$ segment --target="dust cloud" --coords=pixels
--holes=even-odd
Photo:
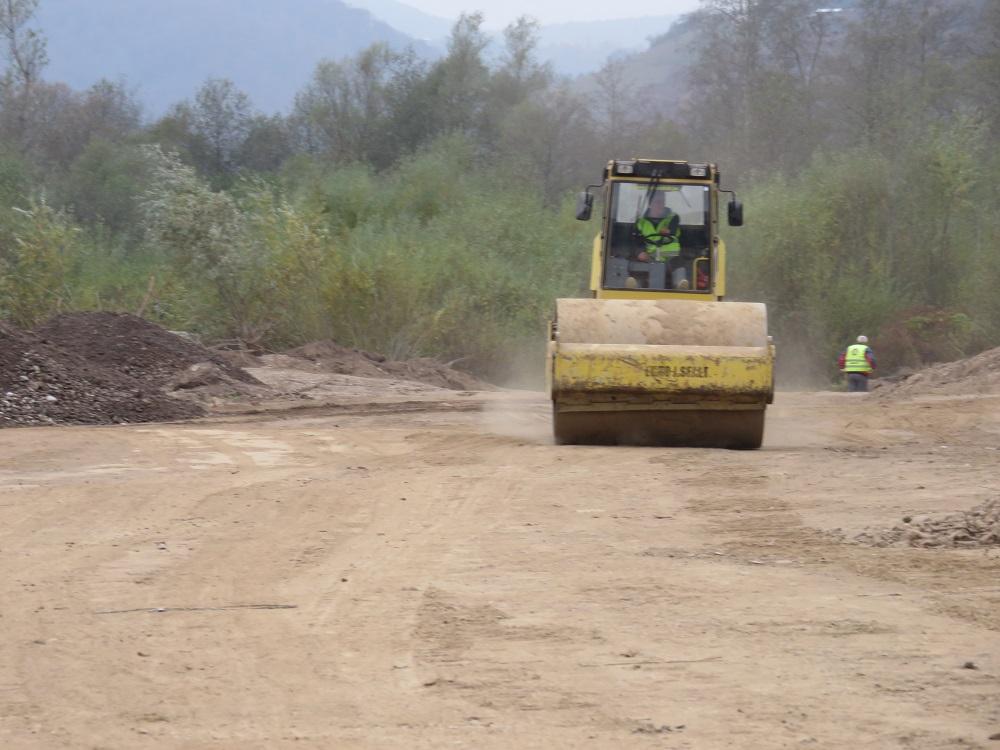
[[[811,413],[802,409],[801,404],[808,396],[808,392],[792,391],[782,391],[777,394],[775,403],[767,408],[765,420],[765,429],[763,450],[787,450],[806,449],[829,446],[840,442],[837,421],[824,411],[820,411],[820,402]],[[853,404],[855,396],[864,398],[867,394],[837,394],[829,393],[830,397],[847,399]],[[822,408],[829,408],[825,400]]]
[[[784,338],[775,341],[776,347],[775,380],[777,388],[781,390],[800,391],[826,390],[831,388],[831,363],[822,351],[811,342]]]
[[[507,391],[502,398],[486,401],[481,412],[482,428],[492,434],[539,444],[552,444],[551,402],[546,391],[545,371],[546,361],[545,339],[524,343],[510,354],[503,376],[499,380],[499,385]]]
[[[523,341],[510,351],[506,353],[506,360],[499,372],[495,372],[491,381],[504,388],[528,391],[543,391],[546,387],[545,375],[547,339],[540,334],[537,340]]]
[[[553,444],[550,401],[543,392],[522,391],[511,393],[509,398],[487,401],[481,412],[481,425],[483,430],[491,434],[539,444]]]

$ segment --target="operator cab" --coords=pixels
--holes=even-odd
[[[583,220],[590,219],[596,190],[600,189],[603,200],[604,213],[601,232],[595,240],[590,290],[599,298],[632,298],[684,296],[690,298],[722,299],[725,293],[725,246],[719,237],[719,193],[729,193],[728,222],[732,227],[743,224],[742,206],[731,191],[720,188],[720,175],[714,164],[677,161],[632,159],[610,161],[605,168],[602,183],[588,186],[577,198],[576,218]]]
[[[711,215],[709,186],[704,184],[670,184],[615,182],[611,186],[606,234],[607,241],[602,286],[607,289],[646,289],[658,291],[679,290],[710,293],[712,271],[710,237]],[[662,224],[665,237],[653,231]]]

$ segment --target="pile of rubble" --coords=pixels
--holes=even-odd
[[[281,355],[255,356],[246,352],[226,352],[209,349],[190,336],[172,332],[134,315],[105,312],[82,312],[59,315],[30,331],[0,323],[0,426],[60,424],[105,424],[178,420],[204,415],[207,409],[222,404],[294,398],[315,398],[368,379],[396,385],[382,388],[397,391],[407,383],[456,390],[494,390],[494,386],[430,358],[394,362],[381,355],[343,347],[331,341],[312,342]],[[261,382],[244,368],[271,374],[277,367],[327,377],[326,389],[317,389],[316,382],[283,384],[280,377]],[[351,384],[342,383],[341,375],[353,377]]]
[[[887,530],[867,530],[855,536],[854,540],[861,544],[878,547],[901,546],[932,548],[976,548],[1000,546],[1000,499],[992,499],[968,511],[936,516],[904,517],[900,523]]]
[[[53,344],[37,333],[0,323],[0,426],[63,424],[105,424],[175,420],[199,416],[204,412],[200,407],[171,398],[154,382],[94,363],[78,353]]]
[[[47,343],[82,356],[92,363],[156,386],[162,386],[192,365],[209,362],[213,364],[229,377],[247,383],[257,383],[254,378],[238,367],[231,365],[217,353],[181,335],[169,331],[151,322],[130,314],[106,312],[85,312],[64,314],[56,316],[34,330],[34,334]]]
[[[877,379],[872,385],[879,384],[875,391],[879,397],[904,398],[918,396],[1000,394],[1000,346],[961,360],[934,365],[901,377],[894,377],[880,384]]]

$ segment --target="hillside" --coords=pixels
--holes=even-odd
[[[148,117],[161,116],[170,105],[191,97],[207,77],[228,78],[249,95],[255,106],[265,112],[286,111],[321,59],[348,57],[378,41],[396,48],[411,46],[422,56],[435,57],[443,53],[453,20],[430,15],[395,0],[285,0],[279,4],[262,0],[171,0],[170,4],[149,0],[92,0],[84,7],[76,0],[41,0],[35,25],[47,39],[50,62],[44,76],[82,91],[101,79],[122,80],[135,89]],[[674,21],[673,15],[597,22],[572,22],[541,27],[538,57],[551,62],[557,74],[576,76],[596,71],[609,55],[625,55],[645,50],[651,38],[667,33]],[[496,30],[491,52],[498,53],[502,42]]]
[[[597,21],[575,21],[542,25],[539,30],[538,58],[551,63],[556,74],[575,76],[597,71],[609,55],[619,55],[645,50],[650,39],[668,32],[676,19],[677,15],[660,15]],[[426,13],[396,0],[344,0],[350,5],[368,10],[372,15],[409,36],[424,40],[443,49],[453,21]],[[502,37],[487,12],[485,16],[485,27],[491,30],[495,39],[492,51],[497,52],[502,42]]]
[[[210,77],[229,78],[250,95],[255,106],[266,112],[285,110],[321,59],[347,57],[378,41],[400,48],[411,45],[420,52],[429,53],[427,46],[380,21],[365,10],[349,7],[338,0],[283,0],[279,3],[262,0],[170,0],[169,4],[153,0],[89,0],[85,7],[77,0],[41,0],[36,25],[47,38],[50,63],[46,71],[47,79],[64,82],[76,89],[85,89],[101,78],[122,79],[136,88],[149,116],[157,116],[175,102],[191,97],[200,84]]]
[[[665,32],[649,39],[646,49],[617,56],[623,67],[623,78],[634,91],[650,89],[660,91],[669,90],[686,96],[688,91],[688,71],[698,52],[698,37],[688,15],[680,18]],[[577,91],[590,94],[596,93],[597,89],[593,75],[586,75],[575,81]]]
[[[651,39],[669,31],[678,17],[671,15],[608,20],[597,22],[572,22],[542,26],[540,30],[539,57],[551,61],[556,72],[566,75],[582,75],[598,70],[609,56],[641,51],[647,48]]]

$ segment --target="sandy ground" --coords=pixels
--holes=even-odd
[[[757,452],[552,446],[545,399],[533,394],[427,394],[399,394],[382,404],[351,403],[220,417],[187,424],[13,429],[0,432],[0,742],[2,748],[743,748],[992,748],[1000,722],[1000,550],[876,549],[845,543],[836,535],[895,524],[905,514],[961,511],[1000,494],[1000,398],[984,396],[881,403],[872,396],[781,394],[770,412],[765,448]]]

